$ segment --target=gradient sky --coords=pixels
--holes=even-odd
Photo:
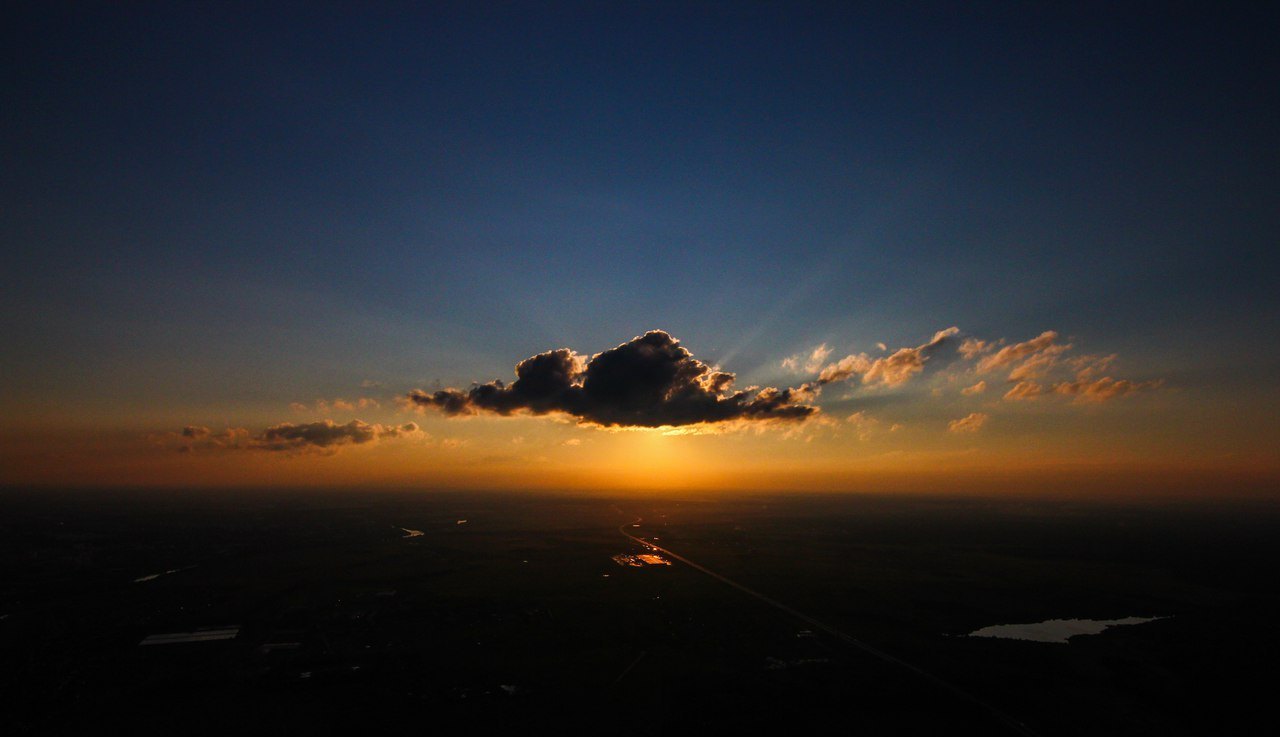
[[[1280,233],[1280,14],[1269,3],[1137,4],[776,4],[679,2],[434,4],[34,3],[4,12],[2,133],[2,484],[335,484],[667,488],[909,488],[1159,483],[1201,472],[1273,487],[1280,474],[1275,234]],[[406,393],[512,378],[517,361],[562,346],[588,357],[658,328],[744,386],[798,387],[844,356],[884,357],[960,328],[902,382],[867,381],[865,372],[821,388],[810,420],[622,430],[584,426],[565,415],[451,418],[405,402]],[[268,449],[266,427],[327,421],[377,424],[372,440]],[[1052,330],[1054,349],[984,372],[982,359]],[[1131,390],[1098,402],[1054,388],[1104,376]],[[1038,395],[1015,401],[1010,371],[1039,355]],[[958,351],[966,338],[994,345],[966,359]],[[804,358],[823,344],[830,352],[806,371]]]

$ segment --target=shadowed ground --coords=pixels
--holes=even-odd
[[[1254,678],[1280,651],[1271,625],[1280,608],[1270,585],[1280,567],[1275,510],[1264,505],[1223,509],[925,498],[795,496],[700,500],[422,493],[74,493],[9,491],[0,496],[0,648],[7,664],[0,685],[9,697],[5,732],[34,734],[113,723],[133,730],[202,733],[298,731],[332,735],[370,728],[465,728],[490,733],[519,727],[677,734],[841,727],[864,733],[931,734],[968,728],[996,735],[1008,730],[988,712],[930,680],[952,684],[1042,734],[1189,734],[1239,731],[1260,709],[1265,681]],[[642,551],[617,529],[640,516],[642,527],[626,529],[930,674],[928,679],[861,651],[687,565],[620,567],[611,556]],[[962,637],[985,625],[1074,617],[1106,619],[1161,615],[1173,618],[1053,644]],[[239,626],[235,639],[139,647],[144,636]]]

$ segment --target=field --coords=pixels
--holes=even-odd
[[[1249,722],[1265,715],[1269,668],[1280,654],[1278,509],[1264,502],[1217,506],[873,496],[624,497],[442,492],[74,492],[9,490],[0,495],[0,644],[5,734],[44,734],[113,725],[135,732],[341,734],[374,729],[464,729],[480,733],[539,728],[575,733],[720,734],[834,727],[861,734],[933,734],[961,730],[1052,735],[1246,733]],[[1130,616],[1168,617],[1055,644],[964,637],[983,626],[1061,618],[1115,619]],[[686,564],[621,566],[613,556],[649,552],[622,534],[625,529],[784,606],[775,607]],[[145,637],[233,628],[235,637],[139,646]],[[836,631],[889,657],[873,655],[831,633]]]

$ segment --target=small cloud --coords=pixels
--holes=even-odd
[[[1086,380],[1091,379],[1108,370],[1118,357],[1115,353],[1106,356],[1084,355],[1071,359],[1069,363],[1076,372],[1076,380]]]
[[[184,453],[206,449],[225,449],[246,447],[249,441],[249,430],[242,428],[227,428],[219,433],[202,426],[189,425],[178,431],[150,435],[148,439],[160,446],[172,448]]]
[[[976,366],[979,373],[984,373],[1009,366],[1025,358],[1046,350],[1055,345],[1058,333],[1054,331],[1045,331],[1035,338],[1030,340],[1001,348],[998,352],[981,359]]]
[[[346,445],[357,445],[369,443],[385,437],[399,437],[420,432],[416,423],[409,423],[399,426],[386,426],[354,420],[345,424],[338,424],[328,419],[320,421],[300,424],[284,423],[269,427],[260,434],[252,439],[251,447],[262,450],[281,451],[331,450]]]
[[[868,440],[878,431],[880,424],[878,420],[863,411],[859,411],[850,415],[845,419],[846,423],[852,426],[859,440],[864,442]]]
[[[1029,357],[1011,370],[1008,377],[1009,381],[1019,381],[1042,378],[1058,364],[1059,356],[1071,348],[1070,344],[1057,344],[1045,348]]]
[[[1029,400],[1039,396],[1043,393],[1043,389],[1041,385],[1035,382],[1029,381],[1021,381],[1014,385],[1011,389],[1007,391],[1003,397],[1004,400],[1009,401]]]
[[[856,375],[865,373],[870,368],[872,360],[863,352],[847,356],[822,368],[818,380],[820,384],[825,384],[847,380]]]
[[[961,394],[967,396],[980,394],[986,391],[987,386],[985,380],[980,380],[974,385],[961,389]]]
[[[973,338],[966,338],[960,345],[958,350],[960,354],[964,359],[969,360],[994,350],[996,344],[995,343]]]
[[[714,435],[722,434],[721,426],[689,425],[690,426],[669,427],[662,430],[661,434],[666,437],[677,436],[691,436]]]
[[[819,385],[851,379],[858,375],[864,385],[881,385],[891,387],[903,385],[915,375],[923,371],[924,365],[933,351],[959,332],[959,328],[951,327],[937,332],[929,342],[913,348],[901,348],[889,355],[873,359],[864,353],[850,355],[822,368],[818,379]]]
[[[578,438],[572,438],[564,441],[562,444],[566,446],[576,447],[581,445],[582,441]]]
[[[382,431],[380,437],[399,437],[416,435],[421,434],[421,430],[417,423],[412,422],[408,422],[397,426],[389,426]]]
[[[365,397],[349,400],[341,398],[336,398],[329,400],[322,398],[316,400],[312,405],[296,402],[290,404],[290,408],[297,413],[313,412],[317,414],[327,414],[333,412],[351,412],[364,409],[378,408],[380,404],[376,399]]]
[[[350,401],[339,399],[333,400],[332,405],[335,410],[342,411],[355,411],[359,409],[375,408],[379,407],[379,403],[375,400],[370,398],[358,398],[360,399]]]
[[[1158,388],[1163,383],[1159,381],[1135,382],[1127,380],[1117,380],[1110,377],[1102,377],[1096,380],[1078,379],[1073,382],[1065,382],[1054,385],[1053,390],[1057,393],[1074,397],[1076,403],[1099,403],[1136,393],[1148,389]]]
[[[382,382],[369,379],[365,379],[359,384],[363,388],[379,388],[383,386]]]
[[[875,345],[878,350],[882,352],[887,352],[888,348],[886,344],[882,342],[877,342]]]
[[[952,420],[948,425],[948,431],[954,433],[974,433],[978,431],[985,425],[989,418],[987,414],[975,412],[963,418]]]
[[[182,443],[180,450],[221,449],[332,453],[342,446],[366,444],[389,438],[422,437],[426,436],[416,423],[410,422],[399,425],[370,424],[357,420],[340,425],[327,419],[308,423],[281,423],[272,426],[255,435],[245,428],[229,428],[221,433],[214,433],[203,427],[189,426],[179,433],[170,433],[160,439],[163,443],[166,437],[178,437]]]
[[[782,360],[781,364],[783,368],[794,373],[813,374],[819,371],[833,350],[823,343],[806,353],[795,354]]]
[[[961,354],[970,359],[988,353],[978,361],[975,369],[979,374],[1008,369],[1007,379],[1014,385],[1003,395],[1005,400],[1014,401],[1034,399],[1051,393],[1073,397],[1076,403],[1102,402],[1160,386],[1161,381],[1135,382],[1106,375],[1117,359],[1117,354],[1066,356],[1073,346],[1057,342],[1059,335],[1056,331],[1045,331],[1033,339],[1003,347],[991,354],[994,344],[971,338],[961,344]],[[1074,380],[1063,380],[1062,373],[1074,372]]]

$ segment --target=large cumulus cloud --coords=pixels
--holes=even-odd
[[[566,348],[549,351],[521,361],[516,367],[516,380],[508,385],[500,380],[474,385],[469,390],[447,389],[431,392],[414,390],[406,397],[413,406],[438,409],[448,415],[491,413],[502,415],[563,413],[593,425],[655,427],[738,421],[803,420],[818,411],[805,403],[817,390],[809,384],[794,388],[733,389],[735,374],[715,370],[696,358],[668,333],[654,330],[588,359]]]

